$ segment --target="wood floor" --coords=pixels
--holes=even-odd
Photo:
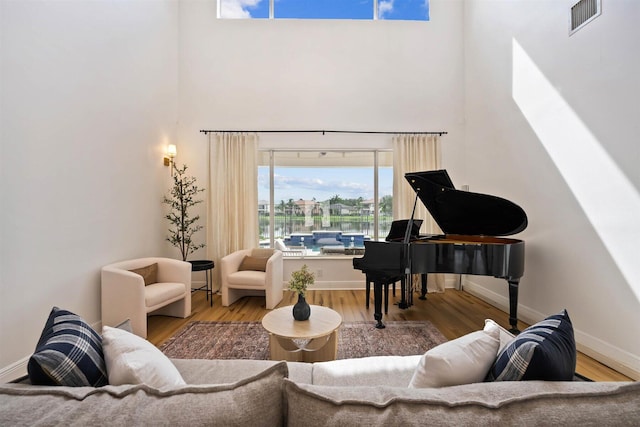
[[[387,320],[429,320],[450,340],[483,328],[485,318],[491,318],[508,329],[508,314],[463,291],[448,289],[442,294],[429,294],[426,301],[419,300],[416,295],[413,306],[409,309],[401,310],[390,301],[389,314],[383,317],[383,322]],[[260,321],[268,311],[264,307],[264,297],[245,297],[228,307],[222,307],[219,295],[214,295],[213,308],[209,305],[204,292],[194,292],[192,296],[192,316],[186,319],[175,318],[163,316],[150,316],[148,320],[148,340],[158,346],[191,321],[197,320],[214,321]],[[365,309],[365,290],[318,290],[307,292],[307,301],[311,304],[326,306],[338,311],[345,322],[358,321],[371,321],[373,326],[373,301],[369,309]],[[631,381],[631,379],[599,363],[586,355],[578,354],[577,372],[596,381]],[[297,299],[293,292],[285,291],[285,296],[279,306],[293,305]],[[518,326],[521,330],[529,325],[520,322]]]

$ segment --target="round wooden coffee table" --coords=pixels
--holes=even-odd
[[[295,321],[292,314],[293,306],[288,306],[275,309],[264,316],[262,320],[262,326],[270,333],[270,359],[277,360],[312,362],[335,360],[337,353],[337,331],[342,322],[342,317],[335,311],[324,306],[311,305],[311,314],[309,319],[305,321]]]

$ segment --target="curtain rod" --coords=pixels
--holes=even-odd
[[[437,135],[441,136],[449,133],[445,131],[408,131],[401,132],[379,131],[363,131],[341,130],[200,130],[200,132],[205,134],[212,133],[238,132],[261,133],[322,133],[323,135],[326,133],[339,133],[362,134],[409,134],[432,135]]]

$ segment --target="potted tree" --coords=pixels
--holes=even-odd
[[[205,190],[197,186],[195,177],[186,176],[187,165],[179,168],[174,164],[173,185],[170,190],[168,195],[164,196],[163,203],[169,205],[171,211],[165,216],[170,223],[169,234],[166,240],[179,249],[181,253],[183,261],[187,260],[188,255],[201,248],[205,247],[205,243],[197,243],[193,241],[193,235],[204,227],[198,223],[200,215],[191,216],[190,209],[203,201],[201,199],[197,199],[197,195]]]

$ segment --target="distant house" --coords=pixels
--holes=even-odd
[[[352,211],[352,206],[347,205],[340,203],[334,203],[330,205],[330,213],[333,215],[349,215]]]
[[[295,214],[300,215],[322,215],[323,211],[319,202],[315,200],[306,200],[300,199],[295,202]]]
[[[373,215],[375,210],[375,206],[374,199],[370,199],[366,200],[363,200],[361,204],[360,214],[364,215]]]
[[[269,215],[270,211],[270,205],[269,201],[263,200],[259,200],[258,203],[258,214],[261,215]]]

